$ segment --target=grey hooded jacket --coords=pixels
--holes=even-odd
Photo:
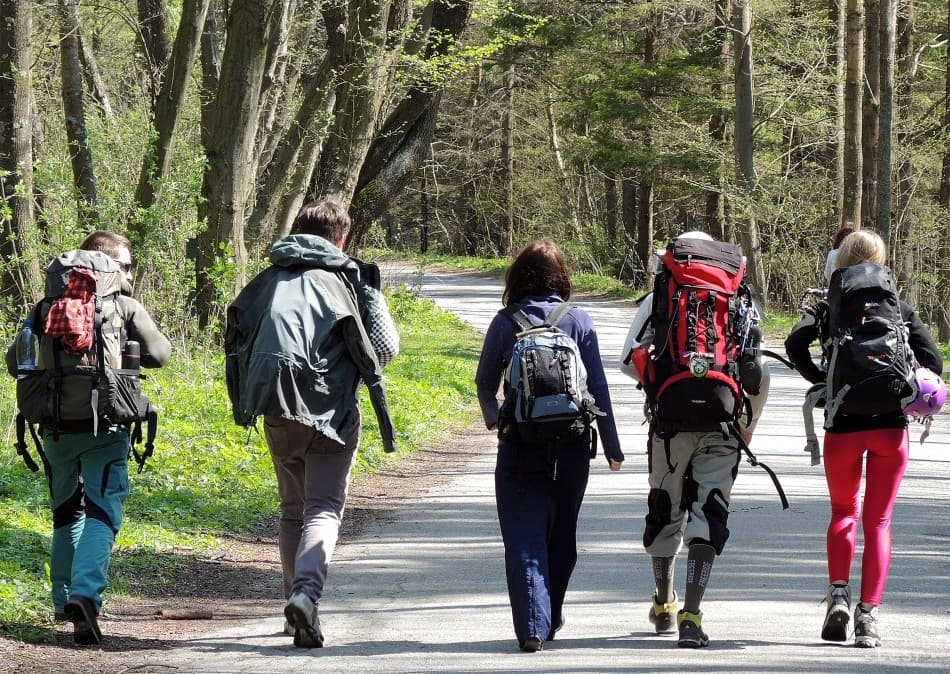
[[[370,312],[382,310],[378,292],[378,273],[373,266],[358,264],[325,239],[311,235],[291,235],[280,240],[271,248],[270,266],[251,281],[228,307],[225,341],[228,391],[236,424],[246,426],[254,424],[257,416],[277,416],[308,425],[341,444],[358,404],[357,390],[360,379],[367,384],[386,452],[395,450],[395,438],[377,357],[363,323]]]

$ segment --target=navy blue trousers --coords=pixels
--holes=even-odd
[[[577,522],[588,480],[590,459],[588,443],[560,448],[555,468],[549,466],[541,450],[522,448],[520,457],[513,444],[500,443],[495,473],[496,504],[505,552],[507,584],[515,632],[519,643],[534,635],[546,641],[552,636],[552,627],[559,625],[566,591],[577,560],[576,537]]]

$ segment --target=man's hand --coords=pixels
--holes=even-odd
[[[622,466],[622,462],[613,459],[609,459],[609,466],[610,470],[615,472],[620,471]]]

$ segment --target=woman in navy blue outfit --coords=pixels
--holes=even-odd
[[[496,503],[504,546],[508,590],[516,636],[522,651],[538,651],[564,623],[562,608],[567,587],[577,559],[576,542],[577,521],[588,479],[591,443],[590,435],[549,448],[522,444],[515,433],[504,433],[505,438],[499,440],[495,476]],[[527,245],[507,270],[503,305],[520,308],[535,325],[543,322],[556,306],[570,299],[572,287],[563,254],[552,240],[540,240]],[[587,388],[597,407],[605,414],[597,419],[600,440],[611,470],[619,470],[624,459],[620,446],[593,321],[584,311],[573,307],[557,325],[577,342],[587,374]],[[497,395],[519,329],[509,316],[499,313],[488,327],[476,376],[478,396],[487,429],[506,425],[509,400],[499,405]],[[556,455],[556,465],[548,459]]]

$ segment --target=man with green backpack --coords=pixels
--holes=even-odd
[[[154,413],[140,389],[138,367],[160,367],[168,361],[172,347],[142,305],[131,297],[131,245],[127,237],[99,230],[87,236],[79,249],[59,255],[48,267],[44,298],[31,309],[16,342],[5,355],[9,373],[17,377],[18,451],[33,471],[37,469],[27,450],[22,433],[28,427],[37,445],[50,489],[53,527],[49,568],[55,617],[73,622],[76,644],[99,644],[102,638],[98,623],[113,545],[122,523],[124,499],[129,495],[128,460],[138,423]],[[146,455],[150,449],[154,426],[150,424]],[[40,426],[41,447],[33,425]]]

